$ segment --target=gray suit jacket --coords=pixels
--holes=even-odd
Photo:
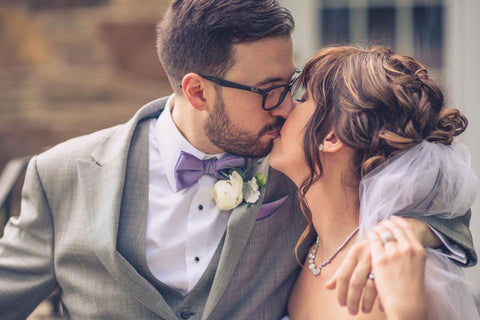
[[[148,125],[146,120],[159,115],[167,100],[163,98],[146,104],[128,123],[67,141],[32,159],[28,167],[22,197],[21,216],[10,220],[0,241],[0,314],[2,319],[23,319],[58,285],[61,291],[66,318],[84,319],[279,319],[285,311],[286,299],[299,271],[293,249],[305,226],[304,219],[293,196],[271,216],[257,221],[258,212],[261,205],[295,193],[296,189],[290,180],[261,161],[254,170],[266,174],[268,182],[257,202],[248,208],[242,205],[231,212],[226,231],[212,260],[195,288],[185,297],[157,281],[147,269],[145,257],[145,229],[148,201]],[[465,248],[470,254],[474,253],[470,234],[463,221],[450,222],[448,229],[440,218],[431,224]],[[302,260],[312,239],[311,235],[298,252]]]

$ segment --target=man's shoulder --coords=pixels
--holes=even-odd
[[[52,161],[56,159],[63,159],[62,161],[68,160],[70,158],[80,159],[88,157],[95,148],[111,136],[125,124],[121,124],[108,128],[103,129],[89,134],[73,138],[60,143],[38,155],[38,159],[45,161]]]
[[[161,113],[168,97],[163,97],[148,103],[138,110],[134,116],[125,123],[104,129],[88,134],[70,139],[59,144],[42,153],[37,156],[37,164],[41,165],[54,166],[58,165],[60,166],[80,160],[92,161],[91,155],[94,150],[104,145],[120,143],[123,140],[128,139],[133,131],[140,122],[156,117]]]

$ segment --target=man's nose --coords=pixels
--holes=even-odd
[[[285,119],[287,118],[290,113],[291,113],[295,106],[291,94],[287,94],[286,96],[280,105],[274,109],[270,111],[271,115],[274,117],[281,117]]]

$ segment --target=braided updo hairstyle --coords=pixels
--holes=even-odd
[[[320,50],[318,54],[307,63],[300,78],[300,83],[304,88],[308,88],[316,104],[316,110],[305,128],[304,155],[310,170],[309,176],[304,180],[299,189],[300,203],[309,225],[301,237],[299,243],[307,236],[311,229],[311,213],[305,200],[305,195],[308,190],[323,174],[318,147],[330,131],[334,130],[337,137],[354,151],[353,161],[351,165],[353,185],[358,187],[361,177],[389,159],[396,154],[420,143],[424,140],[445,144],[451,144],[454,138],[465,130],[468,123],[466,117],[456,109],[444,109],[444,95],[434,80],[430,78],[425,67],[411,57],[393,53],[388,47],[379,46],[366,49],[351,47],[330,47]]]

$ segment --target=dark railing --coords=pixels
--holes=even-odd
[[[12,207],[12,194],[15,187],[22,174],[25,170],[31,157],[32,156],[27,156],[23,157],[17,158],[9,161],[3,170],[0,176],[0,211],[4,213],[4,217],[3,221],[6,223],[10,217],[12,213],[11,211]],[[1,229],[0,231],[3,230],[4,225],[0,225]]]

